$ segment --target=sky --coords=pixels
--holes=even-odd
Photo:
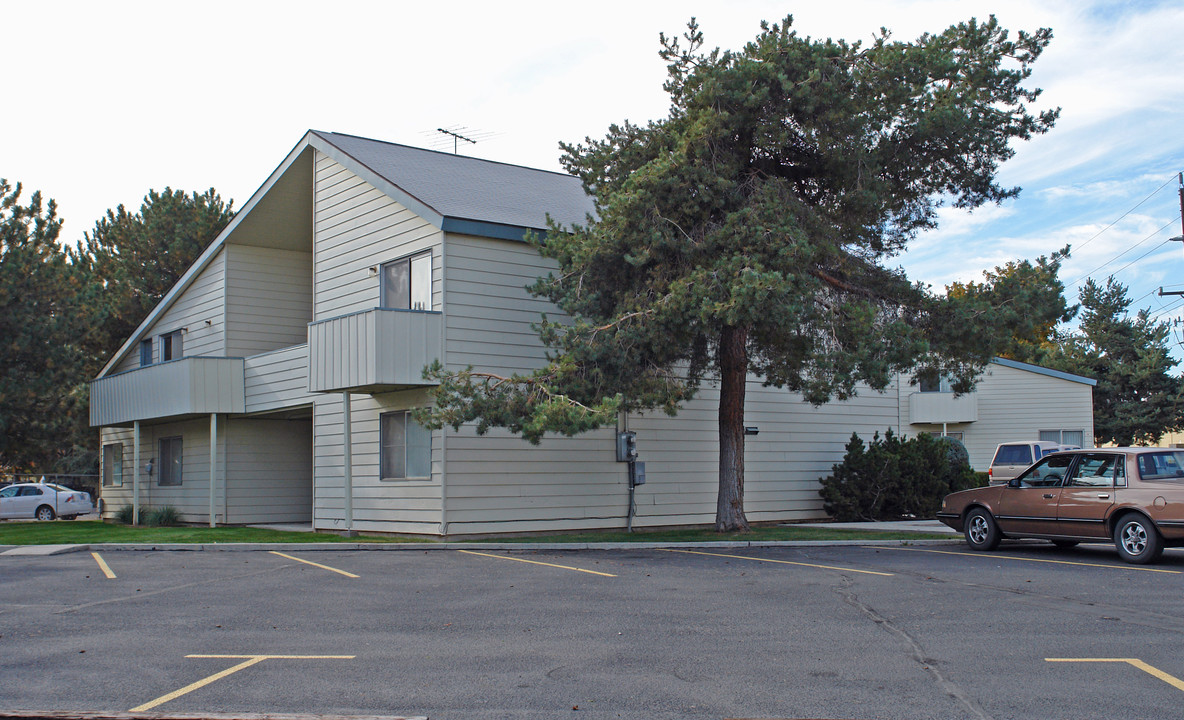
[[[970,212],[942,209],[940,228],[916,238],[906,253],[889,261],[939,291],[952,281],[982,280],[982,272],[1012,260],[1044,256],[1068,244],[1074,249],[1062,272],[1071,304],[1085,279],[1113,276],[1157,319],[1184,322],[1184,296],[1158,296],[1158,289],[1184,290],[1184,243],[1169,240],[1184,234],[1177,174],[1184,170],[1184,3],[1169,1],[954,0],[702,1],[500,2],[306,1],[86,2],[0,0],[10,102],[0,114],[0,177],[56,200],[66,242],[78,241],[112,207],[138,208],[149,189],[203,191],[211,187],[240,208],[309,128],[451,151],[453,143],[436,129],[454,129],[480,141],[460,148],[465,155],[559,171],[559,143],[603,137],[611,123],[659,119],[668,111],[658,36],[679,34],[694,15],[709,45],[736,50],[758,33],[760,20],[779,21],[791,14],[799,35],[869,41],[882,26],[902,41],[992,13],[1011,31],[1052,27],[1053,38],[1026,85],[1044,89],[1036,108],[1062,108],[1054,130],[1015,147],[1016,156],[1002,166],[999,182],[1023,188],[1018,198]],[[1184,341],[1184,324],[1174,329],[1173,343]]]

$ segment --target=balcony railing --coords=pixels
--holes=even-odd
[[[377,392],[432,385],[421,377],[423,368],[439,357],[442,337],[442,315],[438,312],[375,308],[309,324],[309,390],[313,392]]]
[[[909,395],[909,424],[933,424],[974,422],[978,420],[977,394],[973,392],[958,396],[948,392],[916,392]]]
[[[135,421],[220,413],[240,413],[244,411],[244,360],[240,358],[208,357],[191,357],[148,366],[91,381],[90,425],[95,426],[125,425]]]

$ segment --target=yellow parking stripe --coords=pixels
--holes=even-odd
[[[98,564],[101,570],[108,579],[116,579],[116,576],[105,561],[100,556],[97,552],[91,552],[92,556]]]
[[[502,555],[498,555],[464,550],[457,550],[462,553],[500,559],[510,560],[527,563],[569,570],[607,577],[616,577],[616,575],[574,567],[555,564]]]
[[[932,550],[919,548],[888,546],[864,546],[865,549],[883,549],[940,554],[964,556],[970,557],[1007,559],[1030,562],[1113,569],[1120,570],[1131,570],[1175,574],[1184,574],[1180,571],[1131,565],[1118,565],[1059,560],[1002,555],[991,552],[963,552]]]
[[[666,551],[682,553],[703,555],[717,557],[741,559],[753,561],[775,563],[823,569],[891,577],[894,573],[887,573],[824,565],[790,561],[745,556],[676,549],[665,549]]]
[[[1044,658],[1048,662],[1077,662],[1100,663],[1125,663],[1137,668],[1184,692],[1184,681],[1158,669],[1136,658]]]
[[[149,702],[129,710],[129,712],[144,712],[203,687],[237,672],[266,660],[275,659],[352,659],[356,656],[336,655],[315,656],[257,655],[187,655],[186,658],[209,658],[246,659],[243,662]]]
[[[268,551],[272,554],[298,562],[306,564],[340,574],[352,578],[359,578],[359,576],[348,572],[325,565],[305,560],[289,555],[275,551]]]

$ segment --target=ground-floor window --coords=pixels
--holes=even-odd
[[[959,431],[955,432],[951,431],[945,433],[944,436],[961,441],[963,440],[963,432]],[[935,437],[943,437],[943,433],[940,431],[923,431],[918,434],[926,434]]]
[[[104,445],[102,449],[103,481],[103,487],[118,487],[122,485],[123,473],[122,443]]]
[[[407,411],[381,414],[380,419],[381,446],[380,455],[381,478],[385,480],[396,479],[425,479],[431,476],[431,431],[413,421]]]
[[[1068,445],[1073,445],[1079,447],[1084,447],[1084,430],[1041,430],[1039,433],[1039,439],[1043,441],[1050,441]]]
[[[183,441],[181,437],[160,438],[159,445],[160,449],[159,462],[158,485],[163,486],[178,486],[182,484]]]

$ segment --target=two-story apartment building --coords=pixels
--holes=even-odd
[[[524,288],[553,267],[522,240],[527,232],[545,230],[547,214],[563,224],[582,223],[594,206],[575,177],[338,134],[309,131],[91,383],[91,423],[102,428],[103,497],[108,515],[123,505],[177,507],[186,521],[217,523],[311,522],[316,529],[448,535],[621,527],[629,511],[627,464],[616,462],[614,427],[574,437],[549,437],[536,447],[499,430],[479,436],[472,427],[428,431],[412,421],[407,412],[429,400],[422,368],[437,358],[446,366],[505,374],[532,370],[544,363],[544,352],[530,326],[550,305]],[[901,381],[887,391],[813,409],[794,394],[750,381],[746,424],[756,429],[746,446],[746,510],[752,521],[822,518],[817,482],[839,460],[852,431],[869,438],[876,431],[961,433],[980,468],[996,442],[1052,432],[1092,434],[1092,381],[1002,360],[992,366],[978,392],[962,397]],[[675,418],[647,413],[621,419],[636,434],[649,481],[637,489],[635,526],[711,523],[717,484],[716,391],[709,386]]]

